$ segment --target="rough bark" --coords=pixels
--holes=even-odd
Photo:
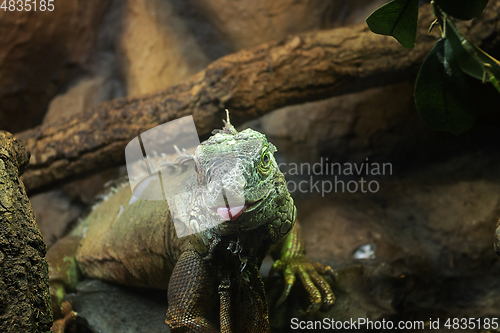
[[[173,119],[192,114],[200,135],[208,134],[212,129],[221,127],[225,107],[230,109],[233,123],[237,124],[284,106],[362,90],[372,87],[398,82],[414,75],[438,37],[437,28],[432,36],[426,32],[433,18],[429,6],[421,7],[416,48],[409,50],[399,45],[393,38],[376,35],[369,31],[365,24],[344,28],[314,32],[290,37],[283,41],[268,43],[221,58],[188,80],[151,95],[129,99],[118,99],[89,110],[66,121],[36,128],[17,135],[33,154],[23,179],[28,191],[34,192],[72,178],[124,163],[124,148],[129,141],[143,131]],[[474,42],[480,45],[487,43],[487,49],[496,47],[499,43],[500,21],[500,2],[491,2],[483,14],[482,19],[461,25],[462,31]]]
[[[52,324],[52,314],[48,284],[48,266],[45,258],[46,246],[37,227],[32,208],[25,191],[24,186],[19,177],[29,160],[29,154],[17,139],[8,133],[0,130],[0,332],[19,332],[36,333],[49,332]]]

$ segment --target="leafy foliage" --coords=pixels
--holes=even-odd
[[[483,82],[487,81],[491,83],[500,91],[500,87],[498,79],[500,78],[500,63],[495,59],[473,44],[467,41],[450,19],[446,19],[446,32],[447,40],[449,40],[451,48],[457,59],[461,70],[465,73]]]
[[[436,0],[436,4],[445,12],[449,15],[458,19],[463,20],[470,20],[474,18],[479,18],[481,15],[489,0]]]
[[[457,135],[468,129],[473,125],[475,117],[475,109],[480,102],[480,97],[474,93],[478,90],[471,86],[471,77],[485,83],[491,83],[500,93],[500,62],[467,40],[455,25],[451,17],[463,20],[468,20],[480,17],[489,0],[431,0],[436,19],[434,23],[439,23],[441,30],[441,38],[429,53],[420,69],[415,86],[415,102],[417,109],[430,128],[438,130],[447,131]],[[418,17],[418,0],[393,0],[375,11],[366,20],[369,27],[374,33],[392,36],[398,40],[403,47],[414,48]]]
[[[461,70],[458,62],[451,47],[450,42],[446,39],[442,37],[435,45],[426,58],[420,69],[415,86],[415,100],[417,108],[424,119],[430,127],[437,130],[448,131],[454,134],[458,134],[470,128],[474,120],[474,105],[468,95],[469,89],[466,76]]]
[[[413,48],[415,45],[415,41],[417,28],[418,10],[418,0],[393,0],[372,13],[366,20],[369,27],[374,33],[391,36],[397,39],[400,44],[408,48]]]

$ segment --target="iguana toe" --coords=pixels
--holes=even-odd
[[[286,300],[295,281],[298,276],[307,292],[309,300],[309,305],[305,313],[313,313],[319,310],[326,311],[333,307],[335,300],[334,294],[329,284],[322,275],[329,275],[335,281],[335,274],[331,267],[323,264],[310,262],[308,258],[303,256],[289,258],[285,261],[281,260],[277,260],[274,264],[271,270],[271,274],[277,271],[282,271],[283,273],[286,285],[283,293],[278,301],[276,306],[280,305]]]
[[[75,323],[77,318],[77,314],[74,310],[73,312],[72,306],[69,302],[65,301],[61,303],[61,312],[63,316],[62,318],[55,321],[54,322],[52,328],[52,332],[55,333],[64,333],[66,328],[69,327]]]

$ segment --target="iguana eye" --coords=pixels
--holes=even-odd
[[[270,161],[270,157],[268,151],[263,157],[263,165],[266,166],[268,165]]]
[[[266,149],[263,153],[261,157],[260,169],[261,173],[267,174],[266,173],[270,170],[268,170],[271,164],[271,156],[269,150]]]

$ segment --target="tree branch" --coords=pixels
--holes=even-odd
[[[130,140],[145,130],[174,119],[193,114],[199,135],[208,134],[212,129],[221,127],[225,108],[230,109],[232,122],[238,124],[284,106],[316,100],[398,82],[413,77],[438,37],[437,30],[431,36],[426,32],[433,19],[430,6],[424,6],[420,10],[417,46],[411,50],[402,47],[393,38],[376,35],[369,31],[364,23],[356,26],[331,30],[319,31],[290,37],[283,41],[263,44],[252,49],[238,52],[219,59],[188,80],[156,93],[137,98],[114,100],[75,116],[68,121],[38,127],[17,135],[31,152],[32,157],[23,177],[23,182],[31,193],[70,179],[124,163],[124,148]],[[500,2],[492,2],[485,11],[481,20],[465,23],[460,26],[465,35],[480,46],[487,40],[491,49],[499,44],[500,26]]]

